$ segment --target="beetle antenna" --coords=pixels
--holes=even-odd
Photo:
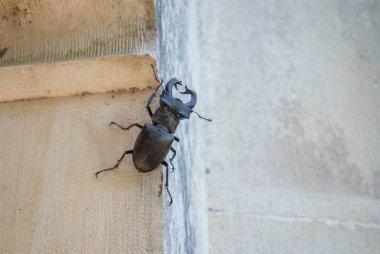
[[[197,114],[199,118],[206,120],[210,122],[212,122],[212,119],[205,118],[201,116],[198,112],[194,111],[192,111],[192,112]]]
[[[161,84],[156,88],[155,93],[157,92],[160,86],[162,86],[163,82],[163,79],[161,79],[161,81],[158,80],[155,69],[152,63],[151,66],[154,74],[155,80]]]

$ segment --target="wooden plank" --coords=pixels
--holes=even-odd
[[[43,62],[59,61],[99,56],[135,54],[147,53],[151,54],[155,52],[156,46],[156,34],[154,0],[80,0],[68,0],[64,1],[54,0],[21,0],[17,1],[9,0],[1,0],[0,5],[0,66],[4,66]]]
[[[79,94],[98,93],[114,91],[134,91],[155,88],[157,84],[150,64],[155,64],[155,60],[150,55],[129,55],[131,56],[114,57],[72,61],[44,64],[40,64],[6,67],[0,68],[0,102],[51,97],[75,95]]]
[[[96,179],[94,173],[99,170],[113,166],[125,150],[131,149],[139,130],[134,128],[127,132],[108,126],[109,121],[115,121],[125,125],[134,122],[144,123],[150,119],[144,107],[152,91],[142,91],[132,94],[126,93],[113,96],[109,94],[55,98],[40,100],[0,103],[0,176],[0,229],[0,253],[162,253],[163,236],[162,213],[162,175],[160,169],[144,174],[137,171],[133,166],[130,155],[123,161],[118,170],[101,174]]]
[[[124,151],[132,148],[139,129],[126,132],[107,126],[111,120],[126,125],[133,122],[145,123],[150,121],[145,105],[154,88],[158,85],[150,65],[155,65],[156,36],[154,0],[70,0],[66,1],[50,0],[0,1],[0,130],[0,175],[0,229],[0,253],[163,253],[162,176],[160,169],[144,174],[137,172],[129,156],[121,164],[118,170],[104,173],[95,178],[95,172],[114,165]]]

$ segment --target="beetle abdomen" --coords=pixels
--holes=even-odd
[[[153,170],[159,166],[164,160],[167,155],[172,144],[174,140],[174,136],[172,135],[164,129],[151,124],[146,124],[138,136],[134,147],[133,154],[133,162],[137,170],[141,172],[148,172]]]

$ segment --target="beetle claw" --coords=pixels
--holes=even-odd
[[[178,85],[181,85],[182,87],[182,81],[178,81],[178,82],[174,84],[174,86],[178,92]]]
[[[182,82],[177,80],[176,78],[171,78],[173,79],[169,80],[165,87],[165,91],[171,95],[173,98],[172,91],[173,85],[177,90],[178,92],[178,84],[181,85],[182,85]]]
[[[188,88],[185,84],[185,89],[187,89],[183,92],[179,92],[182,94],[191,94],[191,90],[189,89]]]
[[[195,105],[197,100],[197,96],[195,92],[195,91],[188,89],[188,88],[186,85],[185,88],[186,90],[183,92],[179,92],[182,94],[189,94],[191,95],[191,99],[190,102],[184,104],[190,108],[193,108]]]

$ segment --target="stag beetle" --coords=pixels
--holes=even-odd
[[[172,205],[172,197],[168,189],[168,174],[169,166],[165,159],[170,150],[173,154],[169,161],[173,171],[174,167],[172,162],[176,155],[176,150],[171,146],[174,140],[180,142],[179,138],[173,135],[180,121],[185,119],[189,119],[191,113],[196,113],[199,118],[209,121],[212,120],[203,117],[193,110],[197,101],[197,95],[194,91],[185,86],[185,91],[179,93],[191,95],[191,100],[185,104],[179,99],[173,97],[172,90],[174,86],[178,92],[178,85],[182,86],[182,82],[174,78],[170,79],[166,84],[165,89],[163,86],[163,78],[159,83],[153,65],[152,66],[155,78],[159,85],[149,99],[146,106],[149,115],[153,124],[146,124],[143,126],[138,123],[133,123],[126,128],[112,121],[109,125],[115,125],[124,130],[128,130],[133,127],[137,127],[141,129],[134,146],[133,150],[125,151],[117,162],[113,167],[102,170],[95,173],[96,178],[100,172],[116,169],[127,154],[132,154],[133,163],[136,169],[140,172],[149,172],[155,169],[161,164],[166,167],[165,189],[170,198],[168,205]],[[150,105],[157,95],[157,91],[162,86],[163,90],[160,96],[160,106],[153,114]]]

